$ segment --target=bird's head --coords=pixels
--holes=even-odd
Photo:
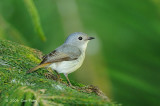
[[[70,44],[75,46],[81,49],[81,50],[85,50],[89,41],[96,38],[92,37],[90,37],[86,34],[81,32],[76,32],[71,34],[67,37],[67,38],[65,42],[66,44]]]

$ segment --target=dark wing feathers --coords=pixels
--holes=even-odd
[[[50,63],[58,62],[65,61],[69,61],[78,59],[78,58],[81,54],[81,52],[77,47],[70,45],[65,44],[61,46],[47,55],[43,56],[43,59],[41,63],[39,64]]]
[[[52,52],[48,54],[43,56],[42,59],[43,59],[40,64],[47,63],[48,58],[52,56],[56,51],[55,49],[53,52],[52,50]]]

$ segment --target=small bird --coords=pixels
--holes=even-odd
[[[60,77],[59,73],[63,73],[65,76],[70,86],[72,86],[68,78],[68,74],[69,74],[77,70],[82,64],[85,58],[85,53],[89,40],[95,39],[96,38],[87,36],[87,34],[80,32],[75,32],[68,36],[64,43],[65,44],[63,44],[50,53],[44,56],[43,56],[42,60],[43,59],[39,65],[33,68],[26,72],[29,73],[30,73],[40,68],[45,67],[49,67],[57,73],[59,77]]]

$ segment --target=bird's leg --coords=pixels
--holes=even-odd
[[[57,78],[55,74],[54,74],[52,69],[51,68],[47,68],[49,72],[45,73],[44,74],[46,78],[56,80]]]
[[[52,68],[48,67],[50,68],[47,68],[50,73],[53,74],[54,74]]]
[[[61,78],[60,74],[55,70],[53,71],[55,71],[57,75],[54,74],[52,69],[49,67],[48,69],[49,73],[47,73],[44,75],[48,78],[52,78],[53,80],[60,81],[58,80],[62,81]],[[58,76],[58,77],[57,78],[57,76]]]
[[[58,77],[57,79],[58,81],[61,77],[59,73],[55,70],[56,73]]]
[[[64,74],[69,84],[69,86],[73,86],[72,85],[70,82],[70,81],[68,77],[68,74]]]

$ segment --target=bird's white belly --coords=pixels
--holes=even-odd
[[[66,61],[54,63],[49,66],[50,67],[54,70],[55,70],[59,73],[65,73],[63,74],[67,73],[67,74],[71,73],[75,71],[82,65],[84,58],[83,54],[82,57],[81,55],[78,59],[70,61]]]

